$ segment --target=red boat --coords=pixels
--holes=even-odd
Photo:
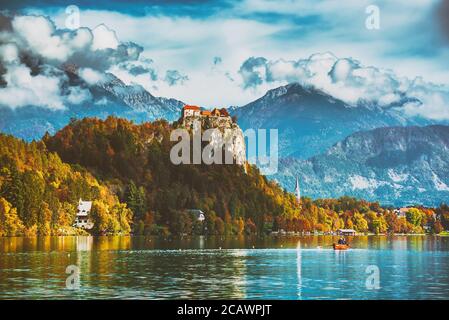
[[[333,246],[334,250],[346,250],[350,248],[351,247],[347,244],[340,244],[334,243]]]

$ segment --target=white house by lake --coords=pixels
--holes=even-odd
[[[92,206],[92,202],[90,201],[84,201],[80,199],[78,204],[76,216],[74,226],[78,228],[87,229],[92,229],[93,225],[93,223],[90,219],[89,217]]]

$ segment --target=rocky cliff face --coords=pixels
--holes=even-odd
[[[241,165],[246,164],[246,151],[245,140],[243,132],[239,126],[232,121],[231,117],[199,116],[190,116],[188,117],[179,119],[179,122],[182,128],[192,129],[197,132],[201,129],[203,135],[205,135],[207,129],[212,129],[210,139],[210,145],[216,147],[223,145],[225,151],[231,155],[234,163]]]
[[[449,126],[433,126],[419,127],[389,127],[356,133],[335,144],[324,153],[306,160],[292,159],[282,159],[280,166],[280,171],[274,178],[290,190],[294,189],[295,176],[299,175],[303,194],[314,198],[333,197],[349,195],[380,202],[384,204],[401,205],[417,204],[434,205],[449,201]]]

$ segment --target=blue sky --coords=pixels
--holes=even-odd
[[[243,105],[263,95],[267,90],[289,82],[311,76],[308,72],[317,66],[310,67],[310,57],[315,54],[331,53],[336,59],[347,58],[364,66],[390,70],[394,75],[392,82],[402,82],[401,78],[405,77],[411,81],[420,76],[426,81],[444,85],[449,84],[449,40],[443,31],[444,22],[439,18],[445,7],[442,0],[410,0],[380,1],[351,0],[347,1],[291,0],[267,0],[217,1],[203,0],[181,1],[162,0],[156,1],[73,1],[12,1],[2,4],[2,8],[21,14],[42,14],[49,17],[61,29],[65,28],[67,5],[77,5],[80,10],[80,25],[92,29],[101,24],[113,31],[120,42],[134,42],[143,48],[138,65],[112,68],[112,72],[128,83],[139,83],[155,95],[174,97],[190,103],[211,106]],[[380,30],[368,30],[364,24],[367,18],[366,7],[374,4],[380,8]],[[346,93],[349,101],[367,93],[350,89]],[[253,57],[266,62],[248,67],[248,59]],[[311,83],[319,86],[322,80],[315,78]],[[320,57],[320,64],[327,64],[325,55]],[[307,63],[307,71],[297,68]],[[141,73],[129,70],[148,70]]]

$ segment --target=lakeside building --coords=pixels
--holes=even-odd
[[[74,227],[85,229],[90,229],[93,227],[93,223],[90,219],[89,216],[92,206],[92,202],[90,201],[84,201],[80,199],[78,204]]]
[[[394,210],[394,212],[398,218],[405,218],[407,213],[411,208],[403,207],[405,208],[399,208]]]
[[[205,219],[205,215],[203,211],[199,209],[190,209],[186,210],[190,213],[191,213],[195,214],[198,221],[203,222]]]
[[[354,236],[356,235],[356,231],[352,229],[338,229],[336,233],[338,234],[336,235],[345,236]]]

